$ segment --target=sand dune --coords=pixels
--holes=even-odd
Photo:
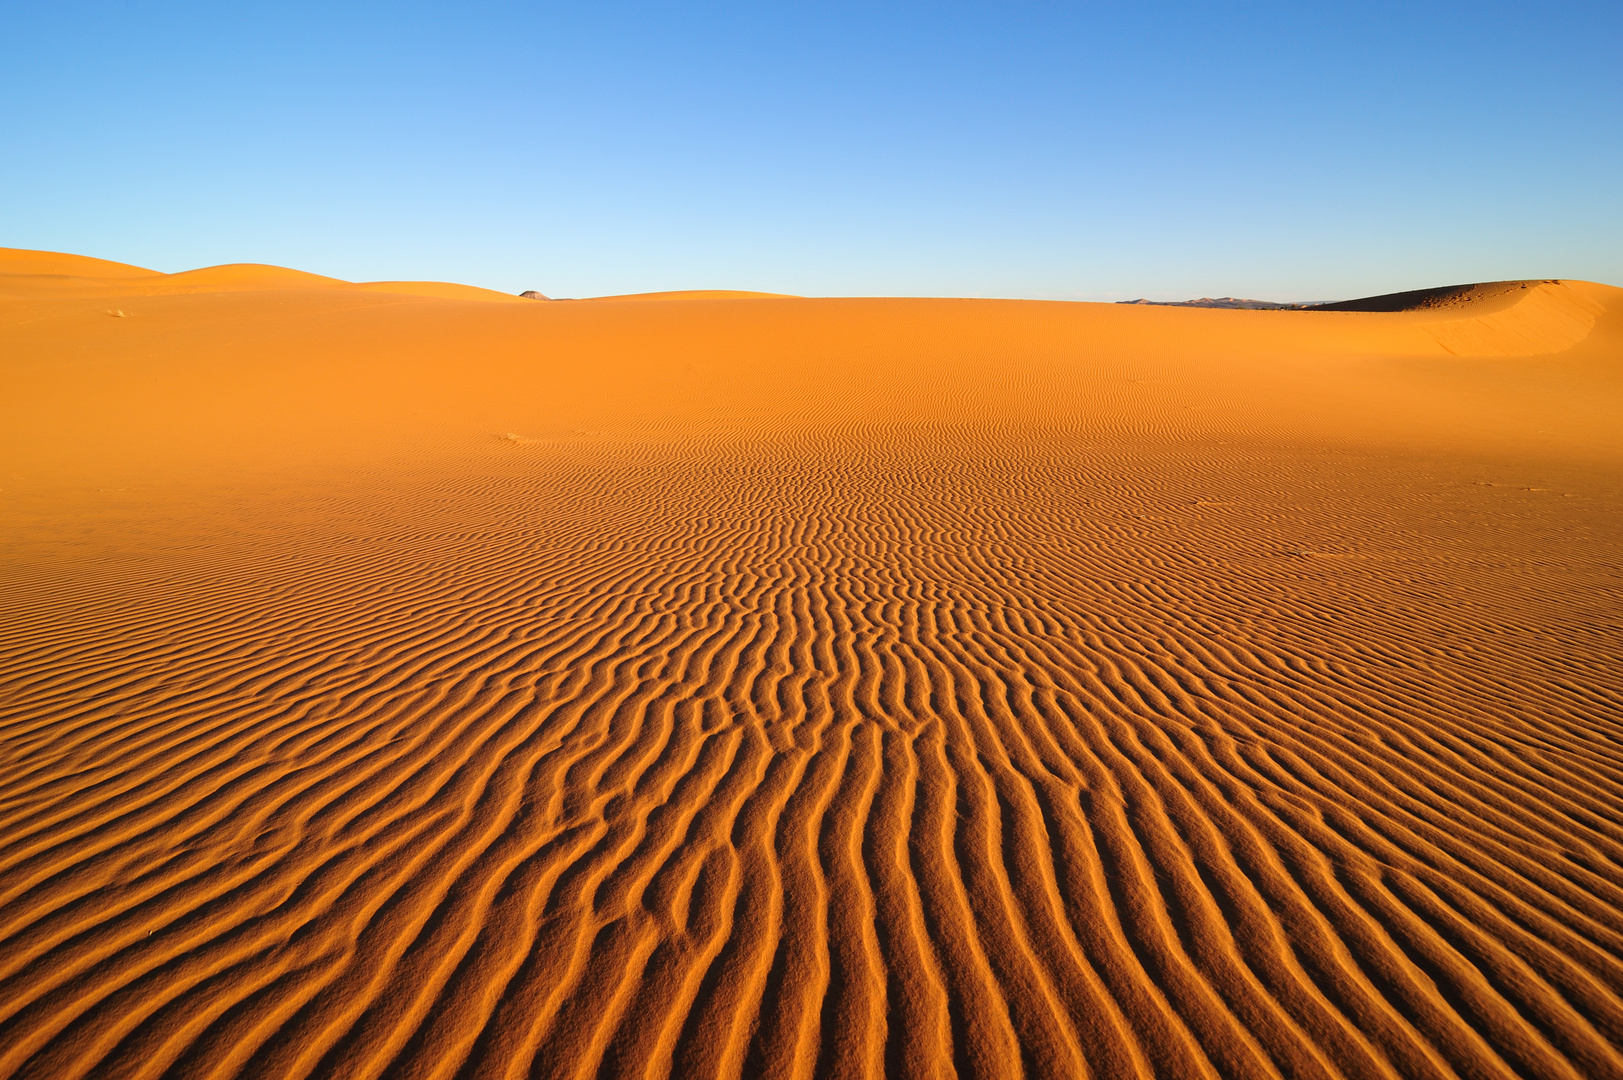
[[[0,252],[0,583],[0,1076],[730,1076],[1623,1077],[1623,289],[1549,281],[1399,312],[1256,311],[1032,302],[677,296],[655,303],[491,302],[462,287],[368,287],[260,266],[164,275],[43,252]]]
[[[727,299],[800,299],[783,294],[732,290],[686,290],[609,296],[590,298],[597,300],[636,300],[641,301],[662,300]]]

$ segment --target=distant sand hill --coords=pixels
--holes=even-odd
[[[1618,1077],[1623,1065],[1623,289],[1576,281],[1501,282],[1304,310],[691,293],[560,303],[435,282],[352,283],[261,265],[164,274],[72,255],[0,249],[0,1077],[19,1077]]]

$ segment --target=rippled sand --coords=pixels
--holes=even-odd
[[[1607,1077],[1623,1072],[1623,289],[1578,282],[1531,283],[1409,313],[1232,311],[1038,302],[685,296],[548,303],[432,283],[351,284],[263,266],[163,275],[70,256],[0,252],[0,1076],[722,1076]]]

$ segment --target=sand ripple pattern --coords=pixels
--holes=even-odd
[[[298,527],[288,519],[171,554],[128,580],[83,573],[13,589],[0,632],[0,1076],[695,1077],[729,1076],[1623,1077],[1623,672],[1615,537],[1535,500],[1438,477],[1439,497],[1395,524],[1346,509],[1381,505],[1378,462],[1095,446],[1053,435],[856,431],[778,446],[500,447],[486,471],[412,489],[344,492]],[[1471,552],[1426,545],[1443,533],[1478,537]]]

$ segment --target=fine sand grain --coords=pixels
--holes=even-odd
[[[502,1077],[1622,1077],[1623,1054],[1623,290],[1568,280],[1483,289],[1403,312],[1257,311],[999,301],[808,299],[717,292],[550,303],[438,283],[351,283],[259,265],[167,274],[47,252],[0,252],[0,1077]]]

